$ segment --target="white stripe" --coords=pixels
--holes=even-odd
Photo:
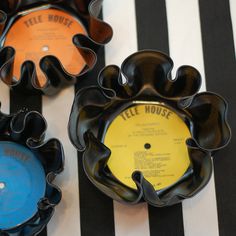
[[[166,0],[167,6],[169,36],[170,54],[175,63],[174,74],[179,66],[186,64],[196,67],[201,72],[203,82],[201,90],[206,90],[203,57],[203,53],[201,37],[200,19],[198,1],[196,0],[184,0],[180,1],[174,0]],[[215,236],[219,235],[218,228],[218,223],[214,179],[213,175],[210,182],[203,191],[193,198],[183,202],[183,212],[184,222],[185,236],[198,236],[200,235]]]
[[[9,114],[10,108],[10,94],[9,87],[1,81],[0,82],[0,96],[1,108],[1,112],[8,114]]]
[[[47,121],[48,127],[47,138],[55,137],[59,139],[62,143],[64,148],[65,154],[65,168],[64,172],[57,177],[55,182],[61,189],[63,194],[63,198],[61,203],[56,207],[56,211],[53,217],[48,226],[48,236],[55,236],[61,235],[80,236],[80,223],[79,200],[78,177],[77,152],[70,142],[68,137],[67,130],[68,121],[71,108],[74,97],[74,87],[72,86],[64,90],[57,96],[52,98],[43,96],[43,114]]]
[[[137,51],[137,38],[136,25],[135,4],[135,0],[121,0],[117,1],[109,0],[105,0],[103,10],[104,20],[110,24],[111,24],[114,31],[114,36],[111,42],[106,46],[105,50],[105,54],[106,64],[115,64],[120,66],[124,59],[131,54]],[[114,201],[114,208],[115,230],[116,236],[141,236],[150,234],[149,229],[149,224],[147,204],[141,204],[133,206],[122,205]]]
[[[105,46],[105,54],[106,64],[113,64],[120,65],[126,57],[133,53],[137,51],[137,36],[136,25],[135,0],[120,0],[115,2],[112,0],[105,0],[103,4],[103,14],[104,20],[112,26],[113,30],[113,37],[110,43]]]
[[[145,236],[150,235],[149,226],[149,220],[148,215],[147,204],[145,203],[140,204],[132,206],[129,206],[114,202],[115,227],[116,236]]]
[[[235,0],[231,0],[229,1],[230,3],[230,8],[231,16],[233,31],[234,41],[235,55],[236,57],[236,2]]]

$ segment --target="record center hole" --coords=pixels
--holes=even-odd
[[[0,182],[0,190],[3,190],[5,187],[5,183],[4,182]]]
[[[144,148],[148,150],[149,149],[151,148],[151,144],[147,143],[144,145]]]
[[[49,51],[49,46],[45,45],[42,47],[42,51],[45,52]]]

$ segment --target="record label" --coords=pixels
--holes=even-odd
[[[167,187],[178,181],[184,174],[187,170],[190,164],[187,147],[185,141],[191,137],[189,129],[183,120],[173,111],[164,105],[154,104],[142,104],[132,106],[120,113],[112,122],[108,128],[104,140],[104,144],[111,149],[111,155],[108,162],[108,166],[115,177],[128,186],[135,189],[137,188],[131,177],[133,172],[137,170],[141,171],[146,179],[154,186],[155,190],[159,190]]]
[[[61,10],[50,8],[52,9],[43,9],[27,13],[24,15],[19,17],[9,30],[6,36],[4,46],[10,46],[14,48],[16,52],[14,67],[14,75],[18,80],[20,77],[21,64],[22,65],[24,61],[30,60],[35,63],[40,86],[44,85],[46,81],[45,77],[39,66],[40,59],[48,55],[52,55],[57,57],[67,71],[72,74],[79,74],[85,65],[85,62],[80,54],[72,42],[73,36],[77,34],[87,34],[84,27],[80,21],[69,14]]]
[[[34,154],[30,150],[23,146],[12,142],[2,141],[0,143],[0,229],[5,230],[14,228],[28,221],[35,215],[38,210],[38,201],[45,196],[46,186],[46,178],[43,166]]]

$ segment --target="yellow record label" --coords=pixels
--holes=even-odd
[[[53,55],[57,57],[68,72],[73,74],[77,74],[82,70],[85,65],[85,62],[80,54],[72,42],[73,36],[77,34],[87,34],[83,25],[75,18],[69,14],[61,10],[53,9],[43,9],[31,12],[20,17],[12,26],[6,36],[4,46],[12,46],[16,51],[14,66],[14,75],[19,79],[21,67],[24,61],[29,60],[35,62],[39,83],[42,87],[45,83],[45,77],[39,66],[40,59],[45,56],[49,55]]]
[[[189,167],[190,163],[187,147],[185,143],[188,138],[191,137],[189,129],[185,123],[176,113],[165,106],[157,104],[144,104],[140,105],[135,105],[125,110],[112,121],[105,135],[104,144],[111,149],[111,155],[108,162],[108,165],[112,173],[123,183],[132,188],[137,188],[131,177],[132,173],[136,170],[141,171],[146,179],[153,185],[156,190],[160,190],[173,184],[181,178]]]

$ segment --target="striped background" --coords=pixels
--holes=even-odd
[[[58,177],[57,182],[63,190],[63,202],[56,208],[56,213],[49,225],[39,236],[101,236],[144,236],[148,235],[155,236],[218,236],[236,236],[236,160],[235,156],[236,150],[235,138],[233,138],[230,145],[214,157],[214,174],[209,184],[199,195],[178,205],[164,209],[158,209],[142,204],[135,206],[125,206],[112,201],[95,189],[89,182],[82,171],[81,161],[77,157],[77,153],[70,143],[67,136],[67,122],[75,90],[85,85],[95,83],[96,77],[96,71],[88,77],[78,82],[77,86],[66,89],[53,99],[39,96],[23,97],[8,91],[7,87],[1,84],[0,89],[0,99],[4,112],[15,111],[20,107],[25,106],[43,113],[49,123],[48,137],[57,137],[63,142],[66,156],[66,164],[64,173]],[[121,0],[117,1],[111,0],[104,0],[103,19],[111,24],[114,30],[114,37],[109,45],[100,54],[100,61],[96,68],[97,72],[106,64],[120,64],[128,55],[140,49],[157,49],[169,54],[175,62],[175,67],[173,71],[173,77],[179,65],[188,64],[195,66],[201,73],[204,81],[201,90],[210,90],[221,94],[229,101],[230,107],[229,120],[233,132],[236,131],[236,123],[234,119],[236,115],[236,60],[235,56],[236,28],[236,0]]]

